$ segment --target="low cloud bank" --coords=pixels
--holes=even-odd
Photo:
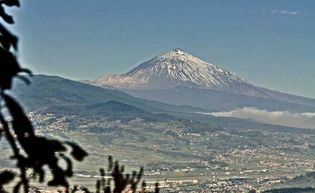
[[[295,11],[285,10],[279,10],[275,9],[271,11],[271,14],[274,15],[285,15],[294,16],[299,14],[299,11]]]
[[[222,112],[213,112],[208,114],[218,117],[232,117],[250,119],[261,122],[277,125],[289,126],[293,127],[304,128],[315,128],[315,112],[294,113],[286,111],[271,111],[261,110],[256,108],[250,107],[245,107],[245,108],[233,110],[234,111]]]

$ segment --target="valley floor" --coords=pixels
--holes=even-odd
[[[208,123],[183,120],[159,120],[151,121],[140,119],[122,120],[98,116],[83,117],[71,115],[45,114],[30,113],[29,115],[37,128],[36,132],[41,135],[77,142],[89,152],[88,158],[82,163],[74,165],[76,176],[71,184],[79,184],[94,188],[99,168],[107,168],[107,155],[111,155],[122,164],[126,166],[128,173],[144,166],[146,175],[145,179],[150,183],[159,182],[163,192],[247,192],[252,189],[262,191],[277,187],[283,187],[287,184],[292,187],[296,185],[292,179],[296,176],[313,171],[315,163],[315,130],[302,130],[298,131],[280,127],[276,129],[268,126],[264,129],[254,125],[250,128],[245,128],[235,125],[231,127],[218,127]],[[14,165],[6,160],[10,150],[2,143],[3,149],[0,153],[0,162],[3,167],[10,168]],[[301,184],[301,180],[298,185],[306,187],[313,186],[312,182],[305,181]]]

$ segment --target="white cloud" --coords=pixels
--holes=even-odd
[[[271,11],[270,14],[273,15],[283,15],[294,16],[299,14],[301,12],[294,10],[295,11],[285,10],[279,10],[275,9]]]
[[[302,12],[295,10],[289,10],[281,9],[265,10],[249,10],[245,11],[241,9],[237,10],[238,13],[252,14],[252,15],[256,14],[257,15],[267,15],[271,16],[269,15],[276,16],[296,16],[300,14]]]
[[[219,117],[234,117],[239,118],[250,119],[258,121],[276,125],[280,125],[287,126],[303,128],[315,128],[315,112],[294,113],[286,111],[271,111],[261,110],[256,108],[250,107],[245,107],[245,108],[233,110],[234,111],[222,112],[216,112],[208,113],[208,114]]]

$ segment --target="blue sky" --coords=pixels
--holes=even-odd
[[[103,74],[110,73],[121,73],[129,70],[144,61],[160,53],[179,47],[196,56],[237,73],[250,82],[268,88],[315,98],[315,0],[309,0],[210,0],[75,0],[30,0],[23,1],[22,9],[12,9],[17,23],[12,28],[20,36],[20,58],[22,62],[36,73],[51,74],[67,77],[73,79],[93,79]]]

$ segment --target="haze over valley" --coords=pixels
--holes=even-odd
[[[211,1],[207,0],[110,1],[54,0],[27,1],[14,0],[0,0],[0,111],[0,192],[40,192],[151,193],[315,193],[315,62],[314,58],[315,48],[315,1],[309,0],[290,1],[256,0]]]
[[[104,163],[108,154],[112,155],[131,168],[146,167],[148,181],[160,180],[166,191],[172,191],[175,187],[188,188],[177,184],[187,180],[187,184],[194,184],[198,190],[205,190],[219,181],[231,183],[229,186],[217,186],[218,190],[248,191],[252,188],[259,190],[266,190],[278,186],[278,182],[287,182],[291,177],[313,171],[315,151],[315,130],[306,128],[313,128],[315,107],[315,100],[255,86],[234,73],[220,67],[201,60],[179,49],[175,49],[160,55],[136,67],[126,74],[101,76],[92,82],[79,82],[56,76],[34,75],[30,87],[17,80],[13,93],[25,106],[40,135],[78,142],[85,147],[91,154],[85,163],[77,166],[75,180],[84,181],[90,186],[88,179],[96,175],[99,166]],[[235,186],[234,178],[240,180],[241,186]],[[12,167],[9,163],[1,161],[3,167]],[[170,181],[162,182],[165,177]],[[256,183],[259,179],[263,183]]]
[[[315,100],[307,98],[288,94],[256,86],[245,80],[236,74],[217,65],[212,64],[195,57],[179,48],[163,53],[139,65],[125,74],[107,75],[102,76],[96,79],[93,83],[101,86],[108,86],[119,89],[134,96],[146,99],[154,100],[175,105],[184,105],[202,108],[209,111],[210,114],[217,116],[245,118],[273,124],[307,128],[313,128],[315,120]]]

